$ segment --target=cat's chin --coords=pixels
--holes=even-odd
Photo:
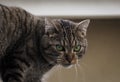
[[[69,69],[73,67],[73,65],[71,64],[66,64],[61,66],[64,66],[62,67]]]

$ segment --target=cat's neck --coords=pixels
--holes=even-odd
[[[44,35],[45,29],[44,30],[45,24],[44,26],[45,22],[44,19],[40,19],[42,20],[39,20],[35,29],[35,37],[36,41],[35,44],[36,44],[35,48],[37,48],[37,57],[38,55],[37,59],[38,57],[37,61],[38,59],[38,64],[40,69],[44,69],[44,72],[50,71],[49,70],[53,67],[55,66],[51,64],[47,61],[46,60],[43,56],[45,54],[41,52],[43,52],[40,46],[41,46],[40,43],[40,41],[43,35]]]

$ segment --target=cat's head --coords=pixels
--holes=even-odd
[[[88,26],[90,21],[89,19],[81,21],[82,22],[76,23],[69,20],[57,19],[45,19],[45,33],[43,37],[42,38],[41,43],[43,51],[41,52],[43,52],[43,56],[50,64],[54,64],[54,65],[58,64],[62,65],[66,67],[74,64],[77,64],[80,59],[85,53],[87,45],[86,34]]]

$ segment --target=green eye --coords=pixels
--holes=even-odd
[[[59,51],[63,51],[64,50],[63,46],[59,45],[56,45],[56,49]]]
[[[76,52],[80,51],[81,47],[82,46],[78,45],[74,47],[74,51]]]

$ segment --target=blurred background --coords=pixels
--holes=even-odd
[[[91,19],[91,21],[90,25],[88,29],[87,35],[88,41],[88,49],[86,53],[82,59],[81,60],[79,68],[77,66],[77,72],[75,67],[74,67],[70,69],[59,68],[52,73],[51,74],[46,80],[49,82],[120,82],[120,0],[0,0],[0,4],[4,4],[10,6],[14,6],[21,7],[25,9],[33,14],[40,16],[46,16],[54,18],[62,18],[72,20],[78,22],[84,19]]]

